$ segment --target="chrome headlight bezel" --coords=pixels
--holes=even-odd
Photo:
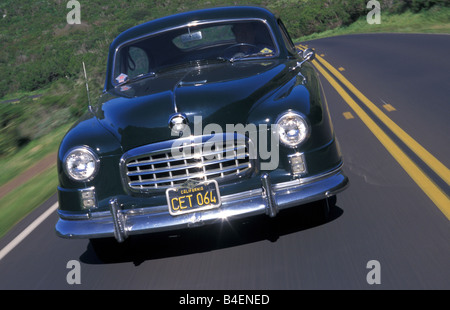
[[[78,182],[88,182],[94,179],[98,172],[100,164],[100,160],[97,154],[90,148],[86,146],[78,146],[80,147],[75,147],[69,150],[64,157],[63,162],[63,168],[65,173],[70,180]],[[84,173],[75,173],[73,164],[76,158],[84,163],[85,167],[88,171]]]
[[[305,142],[309,138],[311,131],[311,127],[309,122],[307,118],[302,114],[298,112],[294,111],[287,111],[279,116],[276,122],[278,132],[280,141],[285,145],[292,148],[296,148]],[[289,120],[293,120],[298,126],[298,138],[289,140],[287,136],[286,129],[288,119]]]

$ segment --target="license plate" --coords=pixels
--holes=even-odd
[[[187,213],[207,210],[216,208],[221,205],[220,194],[217,181],[213,181],[199,182],[195,184],[190,184],[187,186],[183,185],[179,187],[175,187],[167,189],[166,192],[167,201],[170,214],[174,216]]]

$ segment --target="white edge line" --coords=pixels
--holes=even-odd
[[[58,208],[58,202],[57,202],[53,205],[35,220],[16,237],[7,245],[0,251],[0,261],[12,250],[21,242],[36,228]]]

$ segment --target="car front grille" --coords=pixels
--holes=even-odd
[[[237,134],[221,134],[221,135],[193,137],[161,142],[137,148],[126,153],[121,159],[122,178],[127,188],[133,192],[152,192],[156,190],[164,190],[170,187],[181,185],[190,179],[201,181],[216,180],[220,183],[235,178],[240,178],[251,173],[254,169],[255,165],[251,152],[252,142],[244,136]]]

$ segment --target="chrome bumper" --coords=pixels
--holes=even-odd
[[[348,178],[343,174],[340,166],[336,169],[322,175],[309,178],[300,179],[272,185],[268,174],[263,174],[261,178],[262,188],[221,197],[222,205],[217,209],[175,216],[170,215],[166,205],[140,209],[120,210],[120,202],[115,199],[110,199],[110,211],[96,212],[84,216],[68,214],[68,213],[58,209],[59,219],[56,225],[56,234],[64,238],[86,238],[115,237],[119,243],[124,241],[129,235],[173,230],[223,221],[227,219],[236,219],[261,214],[265,214],[272,217],[276,216],[279,210],[327,198],[332,196],[345,189],[348,185]]]

